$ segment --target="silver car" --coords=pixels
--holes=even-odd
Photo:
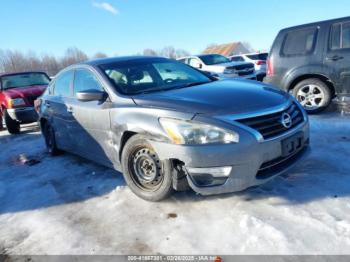
[[[231,61],[227,57],[217,54],[203,54],[203,55],[183,57],[178,59],[178,61],[182,62],[191,66],[197,69],[205,72],[210,73],[218,78],[223,79],[238,78],[242,78],[252,80],[256,80],[257,78],[253,63],[243,61]]]
[[[309,143],[309,127],[307,115],[301,106],[290,95],[271,86],[248,80],[217,80],[185,64],[164,58],[150,57],[120,57],[93,61],[71,66],[61,71],[50,84],[43,96],[37,101],[36,106],[39,112],[41,128],[49,152],[54,156],[62,150],[68,151],[122,172],[128,185],[134,193],[146,200],[157,201],[166,198],[174,190],[185,190],[189,187],[201,194],[205,195],[239,191],[265,182],[285,171],[298,161],[306,153]]]

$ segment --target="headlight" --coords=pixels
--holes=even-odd
[[[237,74],[237,71],[234,69],[228,69],[226,68],[223,73],[226,74]]]
[[[162,126],[173,143],[178,144],[190,144],[194,145],[199,144],[224,143],[239,143],[239,136],[236,132],[205,124],[188,121],[173,119],[165,118],[161,118],[160,122]]]
[[[26,104],[24,100],[21,98],[17,98],[16,99],[12,99],[11,98],[10,103],[12,107],[22,106]]]

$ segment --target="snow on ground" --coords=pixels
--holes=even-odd
[[[5,131],[0,131],[0,253],[15,254],[214,254],[350,254],[350,117],[334,113],[327,113],[311,117],[312,151],[306,160],[287,173],[262,186],[239,193],[207,197],[203,197],[191,192],[177,193],[167,201],[156,203],[146,202],[136,197],[126,186],[121,174],[107,168],[91,163],[68,153],[53,159],[45,154],[44,142],[35,126],[28,126],[22,135],[11,136]],[[31,166],[21,164],[18,157],[22,154],[40,159],[41,163]]]

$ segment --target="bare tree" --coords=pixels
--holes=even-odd
[[[60,64],[54,56],[45,54],[45,55],[42,56],[41,61],[43,66],[43,70],[48,73],[49,76],[53,76],[57,74],[60,70]]]
[[[79,49],[75,47],[72,47],[67,49],[61,61],[61,65],[63,68],[68,66],[74,64],[88,60],[88,56],[82,51]]]
[[[169,58],[175,59],[176,57],[176,51],[174,47],[172,46],[167,46],[165,47],[161,50],[159,54],[162,56]]]
[[[185,57],[185,56],[189,56],[190,54],[189,52],[183,49],[176,49],[176,58]]]
[[[155,50],[148,48],[143,50],[143,55],[146,56],[158,56],[158,54]]]
[[[88,60],[88,56],[81,50],[75,47],[72,47],[67,49],[63,57],[59,58],[55,56],[47,54],[43,54],[39,57],[35,52],[31,51],[25,53],[15,50],[0,50],[0,72],[10,72],[33,71],[43,71],[52,76],[56,75],[60,70],[70,65]],[[183,49],[176,49],[172,46],[168,46],[158,51],[148,48],[143,50],[142,54],[150,56],[162,56],[175,59],[180,57],[189,55],[189,52]],[[92,58],[102,58],[107,57],[106,53],[98,52]]]
[[[102,52],[98,52],[92,57],[96,59],[99,58],[105,58],[108,56],[104,53]]]

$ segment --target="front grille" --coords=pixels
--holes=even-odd
[[[263,163],[259,169],[256,176],[257,179],[266,179],[277,174],[282,172],[287,168],[297,162],[304,154],[307,150],[309,144],[309,140],[306,140],[303,148],[291,155],[286,157],[280,157],[276,159]]]
[[[292,129],[302,123],[304,120],[303,114],[298,106],[293,102],[288,108],[282,111],[271,114],[256,117],[237,120],[236,121],[243,124],[248,126],[253,129],[257,131],[262,135],[264,139],[272,138],[282,134]],[[289,128],[285,127],[282,123],[282,115],[285,113],[289,114],[292,122]]]

